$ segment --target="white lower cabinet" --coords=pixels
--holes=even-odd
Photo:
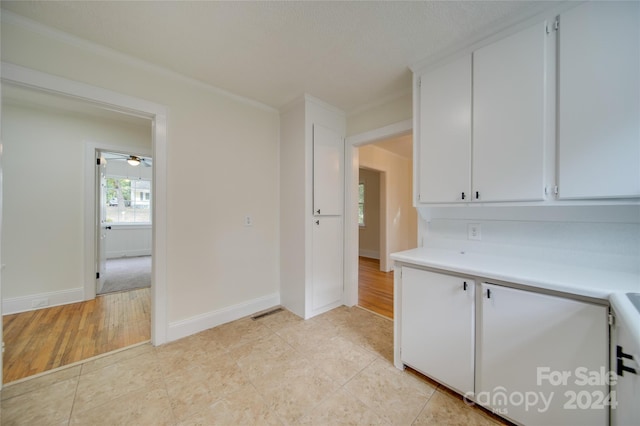
[[[474,385],[474,303],[475,287],[473,281],[443,274],[403,267],[402,272],[402,340],[401,356],[403,363],[443,383],[462,393],[473,391]]]
[[[607,306],[498,285],[475,282],[467,278],[401,266],[400,356],[401,362],[446,385],[499,415],[524,425],[607,425],[609,421],[609,331]]]
[[[526,425],[608,425],[609,407],[605,404],[609,391],[605,381],[608,368],[608,307],[559,297],[483,283],[479,316],[476,382],[476,397],[480,403],[500,414]]]

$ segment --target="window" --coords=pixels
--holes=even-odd
[[[365,213],[364,209],[365,195],[365,184],[363,183],[359,183],[359,191],[358,212],[359,226],[364,227],[365,225],[364,215]]]
[[[130,180],[130,179],[114,177],[106,177],[106,187],[107,222],[114,224],[133,223],[142,223],[147,224],[151,223],[151,181],[142,179]]]

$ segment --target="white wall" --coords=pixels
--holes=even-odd
[[[389,257],[391,253],[417,247],[417,214],[412,202],[412,160],[396,155],[372,145],[366,145],[359,148],[359,162],[360,166],[384,172],[384,180],[381,180],[381,196],[386,199],[386,206],[379,219],[386,223],[386,232],[380,236],[382,246],[386,246],[386,253],[380,253],[380,268],[384,271],[390,271],[393,267],[393,262]]]
[[[151,122],[146,126],[137,125],[60,111],[4,103],[2,119],[4,207],[2,248],[3,278],[2,298],[11,305],[11,299],[60,292],[79,294],[81,300],[84,283],[84,226],[83,222],[84,204],[94,200],[86,200],[84,190],[85,142],[98,141],[111,145],[149,147],[151,143]],[[11,313],[10,308],[3,313]]]
[[[347,118],[347,136],[351,136],[373,130],[381,128],[385,126],[411,119],[413,115],[412,110],[413,106],[412,102],[412,93],[410,92],[384,103],[350,114]]]
[[[170,73],[105,49],[96,49],[84,42],[60,37],[36,26],[27,28],[13,21],[4,20],[2,24],[2,60],[161,104],[168,107],[167,138],[167,290],[170,337],[180,334],[170,332],[173,326],[195,331],[214,314],[257,299],[279,302],[278,209],[278,158],[279,116],[277,111]],[[242,226],[245,214],[253,217],[253,227]],[[49,249],[55,246],[52,242],[45,245]]]
[[[365,213],[365,225],[359,227],[359,255],[362,256],[376,259],[380,259],[380,235],[381,231],[380,226],[381,203],[380,196],[380,178],[381,173],[374,170],[359,168],[359,183],[364,183],[365,189],[364,209]]]
[[[152,229],[151,225],[111,225],[112,229],[107,231],[106,246],[106,256],[108,259],[125,257],[148,256],[152,254]]]
[[[640,206],[603,205],[599,206],[581,206],[445,207],[421,208],[423,218],[420,223],[424,230],[423,245],[427,246],[497,254],[507,256],[523,256],[533,259],[570,264],[574,266],[612,270],[640,276]],[[481,224],[481,241],[468,241],[467,228],[469,223]]]

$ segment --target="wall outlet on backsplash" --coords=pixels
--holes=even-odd
[[[482,239],[481,230],[481,225],[478,223],[469,223],[468,226],[468,239],[471,240],[480,240]]]

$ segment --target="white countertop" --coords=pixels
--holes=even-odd
[[[579,296],[608,300],[611,295],[617,293],[640,292],[640,275],[601,269],[584,268],[565,264],[546,262],[517,257],[511,257],[434,248],[418,248],[392,254],[391,258],[400,263],[417,265],[467,275],[477,276],[491,280],[497,280],[525,286],[567,293]]]

